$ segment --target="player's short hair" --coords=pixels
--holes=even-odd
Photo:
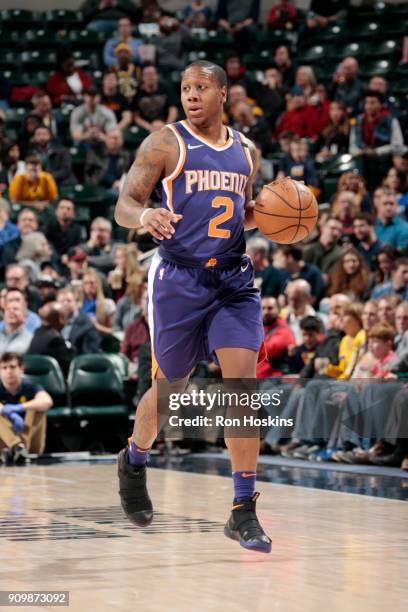
[[[204,68],[212,73],[212,75],[216,80],[221,87],[227,87],[227,76],[225,70],[219,65],[209,61],[205,60],[198,60],[189,64],[183,72],[182,77],[187,70],[194,67]]]
[[[9,351],[8,352],[4,352],[0,358],[0,364],[7,363],[16,360],[20,368],[23,364],[23,359],[21,355],[15,352]]]

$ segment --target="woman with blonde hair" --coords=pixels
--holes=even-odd
[[[112,291],[114,301],[117,302],[124,296],[126,291],[128,280],[132,274],[141,270],[137,257],[138,255],[137,245],[133,243],[131,244],[125,244],[117,246],[114,252],[115,269],[110,272],[108,276],[108,283]]]
[[[341,175],[337,185],[337,192],[346,191],[353,191],[356,195],[356,200],[362,212],[371,212],[371,203],[369,195],[366,188],[365,180],[358,171],[350,171]]]
[[[356,249],[352,248],[343,253],[330,276],[330,284],[328,290],[328,295],[331,296],[340,293],[344,294],[351,299],[357,301],[361,301],[368,297],[370,274],[369,269],[362,255]]]
[[[113,322],[113,329],[116,331],[124,331],[128,325],[134,321],[141,313],[141,300],[145,286],[145,272],[141,270],[133,272],[127,279],[127,285],[125,295],[118,301],[116,311]]]
[[[89,268],[84,274],[82,282],[82,304],[81,311],[88,315],[92,321],[96,329],[103,334],[110,334],[112,331],[112,323],[116,308],[115,304],[112,299],[106,298],[103,292],[102,283],[99,275],[95,269]]]

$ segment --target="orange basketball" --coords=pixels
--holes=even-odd
[[[292,244],[304,240],[312,231],[316,224],[318,216],[318,206],[316,198],[309,188],[302,183],[289,178],[285,178],[265,185],[257,196],[255,201],[254,214],[256,223],[260,231],[270,240],[283,244]]]

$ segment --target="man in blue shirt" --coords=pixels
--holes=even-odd
[[[378,239],[383,242],[401,250],[407,248],[408,244],[408,223],[402,220],[397,213],[397,207],[396,196],[388,192],[384,192],[376,207],[377,213],[377,217],[375,225],[375,232]]]
[[[114,66],[117,62],[117,57],[115,54],[115,49],[120,43],[124,43],[129,46],[132,51],[131,61],[137,64],[141,64],[142,62],[140,54],[140,48],[143,44],[143,40],[132,37],[132,24],[129,18],[123,17],[118,20],[118,27],[117,36],[108,40],[105,45],[103,55],[104,62],[106,66]]]
[[[23,363],[22,358],[19,354],[12,352],[4,352],[0,359],[0,437],[1,461],[7,465],[24,464],[28,456],[28,452],[42,453],[45,446],[46,420],[45,413],[53,404],[52,397],[40,386],[23,379]]]
[[[374,288],[371,294],[371,299],[377,299],[387,295],[397,295],[401,297],[403,301],[408,301],[408,258],[400,258],[394,262],[391,274],[391,281],[380,284]]]
[[[0,265],[4,265],[3,256],[3,248],[5,244],[11,241],[16,239],[20,233],[18,227],[13,223],[9,219],[10,210],[10,206],[8,202],[4,199],[0,197]]]

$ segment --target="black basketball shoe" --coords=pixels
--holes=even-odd
[[[247,549],[267,553],[271,553],[272,541],[263,530],[256,515],[256,501],[260,494],[257,492],[251,497],[247,497],[239,500],[234,500],[231,515],[224,528],[224,534],[230,538],[239,541],[241,546]]]
[[[118,453],[118,465],[119,493],[123,510],[130,521],[134,524],[140,527],[148,526],[153,521],[153,507],[146,486],[146,465],[141,467],[137,466],[133,466],[128,463],[128,447]]]

